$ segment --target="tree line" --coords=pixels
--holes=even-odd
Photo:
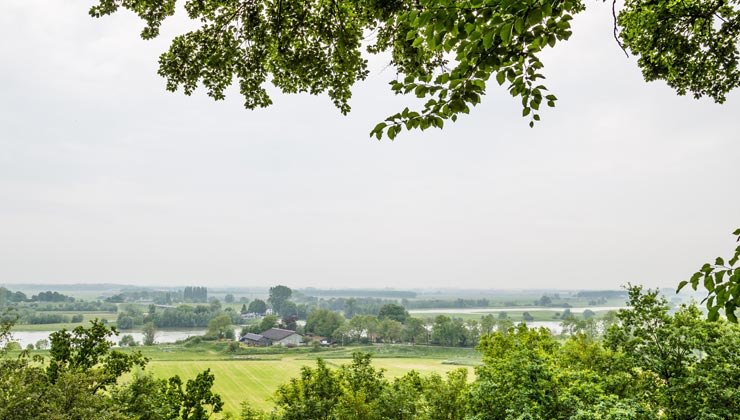
[[[355,354],[353,362],[334,370],[319,360],[314,368],[304,368],[300,376],[280,387],[275,395],[275,408],[265,413],[246,405],[242,409],[241,420],[335,419],[348,418],[379,420],[413,419],[442,420],[487,420],[544,419],[593,420],[731,419],[740,411],[740,327],[725,321],[708,322],[694,305],[688,305],[671,314],[666,301],[654,291],[633,287],[629,289],[630,308],[616,313],[616,321],[603,331],[572,330],[565,341],[560,341],[544,328],[530,329],[522,324],[483,335],[477,347],[482,354],[482,364],[474,367],[475,377],[470,383],[465,369],[454,370],[445,377],[435,374],[424,377],[413,371],[397,379],[386,379],[384,372],[372,367],[369,354]]]
[[[208,301],[208,296],[207,287],[193,287],[189,286],[184,288],[183,293],[183,298],[185,302],[203,303]]]
[[[211,320],[225,314],[233,324],[241,324],[241,316],[231,308],[223,308],[219,301],[214,301],[207,305],[179,305],[174,308],[159,308],[151,303],[146,310],[140,305],[131,304],[120,306],[116,324],[119,329],[130,329],[151,323],[158,328],[206,328]]]
[[[563,342],[543,328],[531,330],[523,324],[504,328],[482,335],[477,346],[482,355],[482,363],[475,367],[472,381],[465,369],[455,370],[444,376],[434,374],[425,376],[413,371],[393,380],[372,366],[370,355],[357,352],[349,365],[332,368],[319,359],[314,367],[303,367],[300,376],[285,383],[274,393],[275,409],[264,413],[245,404],[238,417],[242,420],[345,419],[393,420],[419,419],[472,420],[556,419],[585,420],[735,419],[740,408],[740,327],[723,320],[707,321],[695,305],[683,306],[673,313],[658,292],[631,286],[629,290],[629,309],[620,310],[606,330],[590,331],[575,328]],[[145,373],[135,373],[127,383],[120,383],[121,376],[147,362],[139,353],[114,350],[107,339],[114,333],[97,321],[91,327],[53,333],[48,359],[6,356],[6,349],[0,352],[0,418],[9,420],[39,418],[142,420],[208,419],[223,408],[221,398],[210,390],[215,379],[208,370],[185,382],[178,377],[158,380]],[[11,325],[0,325],[0,344],[7,342]],[[391,319],[404,314],[390,307],[383,319]]]

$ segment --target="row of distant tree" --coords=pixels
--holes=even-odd
[[[20,291],[12,291],[3,287],[0,287],[0,308],[6,307],[10,304],[13,304],[27,302],[75,302],[75,298],[53,291],[49,291],[41,292],[36,295],[32,295],[30,298],[24,293]]]
[[[631,287],[629,309],[620,311],[608,328],[591,331],[574,324],[565,339],[559,340],[546,330],[503,325],[506,318],[484,317],[478,323],[481,330],[492,329],[480,337],[478,348],[483,355],[472,380],[465,369],[454,370],[445,377],[434,374],[427,376],[413,371],[392,380],[372,366],[369,354],[355,354],[350,365],[334,368],[319,360],[314,368],[303,368],[300,376],[279,387],[274,397],[275,409],[265,413],[245,405],[238,418],[245,420],[283,420],[328,418],[353,419],[555,419],[591,420],[596,419],[654,420],[661,419],[735,419],[740,411],[740,328],[723,320],[709,322],[695,306],[689,305],[672,312],[658,293]],[[53,333],[47,363],[39,363],[23,353],[13,357],[1,357],[10,347],[0,351],[0,418],[11,420],[36,418],[137,419],[207,418],[221,410],[222,400],[211,391],[215,378],[208,370],[185,383],[178,377],[159,380],[142,373],[127,375],[127,383],[118,379],[146,361],[138,352],[117,352],[111,348],[110,331],[99,322],[88,328]],[[358,330],[361,337],[371,330],[373,321],[413,330],[413,319],[401,307],[386,307],[377,316],[357,315],[347,322],[339,313],[320,308],[310,314],[306,327],[318,332],[333,320]],[[442,316],[435,318],[431,331],[420,327],[419,334],[430,334],[432,342],[456,321]],[[6,344],[10,331],[10,324],[0,324],[0,344]],[[222,325],[219,315],[208,329],[218,335]]]
[[[143,288],[126,289],[117,294],[106,298],[106,302],[118,303],[147,301],[162,305],[170,305],[178,303],[207,303],[209,300],[207,287],[201,286],[188,286],[181,290],[154,290]]]
[[[227,315],[233,324],[240,324],[242,319],[240,315],[230,307],[225,308],[217,301],[213,301],[207,305],[179,305],[173,308],[162,308],[150,303],[146,310],[140,305],[130,304],[120,305],[116,324],[117,328],[124,330],[135,328],[151,323],[157,328],[206,328],[212,319],[222,315]]]
[[[560,339],[545,329],[529,329],[523,326],[500,328],[482,336],[477,348],[482,354],[482,363],[475,367],[475,377],[471,382],[465,369],[454,370],[444,377],[434,374],[426,377],[414,371],[392,380],[371,365],[369,355],[356,353],[351,364],[332,369],[320,359],[314,368],[303,368],[300,376],[280,386],[274,398],[275,408],[266,413],[248,406],[244,407],[240,418],[247,420],[290,420],[302,418],[441,419],[455,420],[472,419],[560,419],[585,420],[737,419],[740,406],[740,328],[723,320],[717,322],[707,321],[693,304],[670,312],[666,301],[653,292],[631,287],[629,310],[619,311],[608,328],[595,332],[573,327],[567,337]]]

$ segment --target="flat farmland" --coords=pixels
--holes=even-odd
[[[238,415],[241,402],[246,401],[257,409],[270,410],[274,405],[274,393],[280,385],[288,382],[291,378],[298,377],[302,366],[315,366],[315,358],[307,358],[299,356],[279,359],[252,359],[210,360],[152,360],[147,368],[155,377],[166,378],[178,374],[183,381],[191,379],[207,368],[215,375],[214,391],[220,394],[225,404],[224,410]],[[442,374],[461,367],[439,359],[417,358],[404,358],[373,358],[373,365],[386,371],[386,377],[391,378],[401,376],[414,369],[424,376],[434,372]],[[333,368],[352,362],[350,358],[331,358],[326,360],[327,365]],[[471,380],[473,371],[472,366],[467,366]]]

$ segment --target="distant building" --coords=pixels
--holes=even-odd
[[[301,345],[304,337],[294,331],[276,328],[272,328],[263,332],[260,334],[248,333],[241,337],[239,341],[251,346],[270,346],[272,345],[287,346]]]
[[[238,340],[250,346],[267,346],[271,344],[269,340],[260,334],[248,333],[242,337]]]
[[[272,328],[268,330],[261,333],[262,336],[270,341],[271,345],[278,345],[282,346],[293,345],[300,345],[303,339],[302,335],[295,332],[295,331],[277,328]]]

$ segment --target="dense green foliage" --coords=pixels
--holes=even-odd
[[[311,313],[306,321],[305,328],[305,332],[312,333],[324,337],[325,337],[329,340],[339,338],[334,336],[336,330],[345,322],[343,317],[338,313],[324,309],[319,309],[312,312]]]
[[[413,371],[391,380],[383,371],[373,367],[368,354],[356,353],[352,363],[335,369],[320,359],[315,368],[303,367],[300,376],[277,388],[274,410],[263,412],[247,405],[239,416],[243,419],[458,419],[474,420],[555,419],[596,420],[723,419],[736,418],[740,403],[740,326],[721,320],[708,322],[694,305],[684,306],[671,313],[665,300],[656,292],[634,287],[628,288],[630,308],[604,320],[566,318],[564,340],[560,340],[545,329],[528,329],[525,325],[513,326],[508,318],[489,315],[476,322],[478,337],[459,337],[471,326],[444,316],[435,318],[431,340],[475,340],[482,357],[471,383],[465,370],[452,370],[445,379],[437,374],[423,376]],[[114,333],[96,321],[90,327],[54,333],[48,361],[31,360],[22,354],[19,358],[0,357],[0,418],[139,419],[205,419],[221,410],[224,402],[211,391],[215,378],[208,370],[185,383],[178,378],[160,379],[137,372],[128,383],[118,383],[121,375],[146,362],[140,353],[112,349],[107,339]],[[405,325],[388,317],[381,320],[371,315],[357,315],[333,331],[348,338],[374,337],[416,336],[422,339],[427,333],[419,319],[408,318]],[[248,349],[229,349],[229,343],[213,343],[202,350],[213,357],[214,351],[239,355]],[[7,341],[10,323],[0,327],[0,344]],[[387,346],[394,354],[420,346]],[[328,320],[339,314],[326,310],[315,312]],[[441,348],[423,346],[425,353]],[[381,347],[369,346],[369,350],[380,352]]]
[[[69,315],[58,312],[116,312],[116,306],[110,303],[98,301],[86,302],[52,291],[42,292],[29,298],[21,291],[12,291],[0,286],[0,312],[12,307],[13,311],[0,315],[0,319],[18,324],[28,324],[32,325],[66,323],[80,323],[84,318],[82,314]]]
[[[0,357],[0,374],[0,419],[9,420],[50,419],[89,420],[113,419],[118,420],[208,420],[210,412],[220,412],[222,404],[219,396],[210,392],[215,377],[207,370],[192,380],[188,380],[183,390],[181,378],[175,376],[167,380],[155,380],[148,376],[136,375],[130,384],[118,384],[120,377],[136,368],[143,368],[148,361],[138,352],[125,352],[112,349],[113,343],[107,340],[117,332],[94,320],[88,328],[78,327],[71,331],[61,330],[51,335],[51,346],[48,363],[40,357],[29,358],[25,352],[14,358],[7,357],[3,349]],[[4,344],[10,332],[11,324],[5,323],[0,326],[0,345]]]
[[[687,281],[683,281],[679,284],[677,292],[689,284],[696,291],[701,281],[708,294],[705,299],[709,320],[715,320],[719,318],[720,310],[724,311],[726,318],[737,324],[738,319],[735,313],[740,306],[740,265],[736,265],[740,259],[740,246],[739,244],[727,262],[721,257],[717,257],[714,264],[707,263]],[[740,229],[736,229],[733,234],[740,242]]]
[[[14,292],[4,287],[0,287],[0,307],[3,307],[10,303],[14,303],[23,302],[27,300],[27,296],[23,292],[19,291]]]
[[[251,302],[250,302],[247,310],[248,312],[257,314],[261,315],[265,313],[267,309],[267,305],[263,300],[259,299],[256,299]]]
[[[245,405],[241,419],[303,420],[308,419],[364,419],[368,420],[393,419],[449,419],[460,418],[464,405],[462,397],[467,375],[463,368],[448,373],[446,380],[437,374],[424,377],[413,371],[402,377],[390,380],[385,377],[384,372],[372,367],[369,354],[355,353],[351,364],[343,366],[337,370],[330,369],[323,360],[319,359],[316,368],[303,367],[301,376],[280,387],[276,393],[276,408],[268,415]]]
[[[224,314],[215,317],[210,320],[208,324],[206,335],[218,339],[222,339],[226,338],[230,339],[234,339],[234,330],[232,324],[232,318],[228,315]]]
[[[269,81],[285,93],[326,93],[343,114],[349,112],[352,85],[368,76],[368,66],[362,50],[372,54],[387,53],[398,75],[390,84],[395,94],[411,94],[425,102],[418,110],[403,109],[372,129],[373,136],[394,138],[402,129],[442,127],[446,119],[454,120],[480,102],[492,79],[522,101],[522,116],[530,118],[530,126],[539,120],[540,105],[554,106],[556,99],[543,84],[541,51],[571,37],[570,19],[585,8],[581,0],[396,0],[392,1],[320,0],[247,1],[185,0],[183,4],[190,18],[199,22],[196,28],[174,39],[168,51],[160,56],[159,74],[167,80],[167,90],[175,91],[181,88],[188,96],[201,84],[214,99],[224,99],[226,89],[236,78],[247,109],[272,105],[266,85]],[[719,102],[740,83],[737,45],[740,38],[740,11],[736,0],[718,2],[710,1],[628,0],[619,13],[614,30],[626,49],[637,55],[646,80],[664,80],[680,94],[691,92],[696,98],[706,95]],[[134,12],[147,23],[141,37],[148,39],[158,36],[161,23],[175,12],[177,0],[102,0],[89,11],[96,18],[116,12],[121,6]]]
[[[304,368],[300,378],[295,378],[278,390],[275,409],[267,414],[246,406],[242,419],[339,419],[348,418],[381,419],[540,420],[563,419],[592,420],[725,419],[736,418],[740,408],[740,328],[725,321],[705,321],[695,306],[684,306],[671,315],[665,300],[655,291],[647,291],[632,286],[629,291],[631,309],[620,311],[606,332],[575,328],[564,342],[558,341],[547,329],[528,329],[524,324],[483,336],[478,347],[483,357],[481,365],[475,368],[476,378],[472,383],[466,383],[466,373],[453,371],[446,381],[435,375],[424,378],[413,372],[391,381],[369,364],[368,355],[357,354],[352,364],[333,370],[320,360],[315,368]]]
[[[55,291],[47,291],[45,292],[41,292],[37,295],[32,295],[31,301],[48,302],[73,302],[76,300],[72,297],[68,296],[59,293]]]
[[[627,0],[623,10],[619,13],[617,23],[622,29],[621,38],[627,48],[639,58],[638,63],[647,81],[664,80],[681,95],[690,92],[697,98],[707,95],[720,103],[725,101],[726,93],[740,86],[740,70],[738,66],[738,48],[740,37],[740,4],[737,0],[721,1],[709,1]]]
[[[289,301],[292,294],[292,291],[288,286],[278,285],[269,289],[269,295],[268,302],[272,307],[274,313],[278,315],[285,316],[295,315],[295,304]],[[288,304],[292,305],[289,311]]]
[[[378,316],[379,320],[390,319],[396,321],[403,324],[410,315],[403,306],[395,304],[386,304],[379,309]]]
[[[232,324],[238,324],[241,320],[239,314],[231,308],[223,309],[218,301],[214,301],[207,305],[182,305],[172,308],[156,308],[152,306],[145,313],[141,306],[130,304],[119,307],[119,312],[117,318],[117,328],[124,330],[142,326],[147,323],[151,323],[158,328],[207,328],[212,319],[221,316],[227,316]]]

